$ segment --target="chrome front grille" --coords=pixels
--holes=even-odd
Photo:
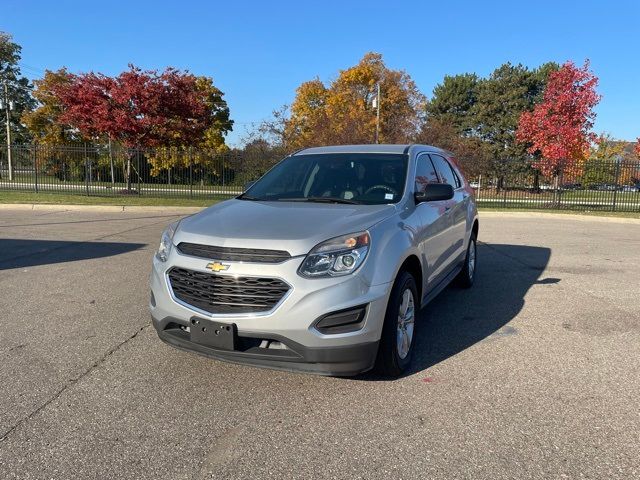
[[[289,290],[289,285],[277,278],[221,275],[201,272],[183,268],[173,267],[167,274],[175,298],[198,309],[214,314],[246,313],[255,312],[267,312],[276,306]]]
[[[281,250],[268,250],[262,249],[240,248],[222,247],[184,242],[182,242],[177,245],[178,250],[184,254],[211,260],[248,262],[259,263],[280,263],[291,258],[289,252]]]

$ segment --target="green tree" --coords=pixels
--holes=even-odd
[[[520,116],[526,111],[531,111],[535,105],[541,101],[549,72],[557,70],[558,66],[552,63],[545,64],[533,71],[520,64],[514,65],[507,63],[497,68],[487,79],[480,82],[478,86],[477,102],[473,106],[471,114],[474,132],[484,141],[489,144],[492,156],[500,163],[524,161],[529,158],[525,146],[517,142],[516,137]]]
[[[541,101],[549,72],[557,70],[557,64],[547,63],[533,70],[521,65],[506,63],[498,68],[487,78],[479,78],[474,72],[445,77],[443,81],[434,88],[433,96],[426,106],[426,123],[422,128],[418,139],[446,148],[457,154],[461,163],[466,170],[475,172],[491,170],[499,177],[500,187],[507,172],[530,171],[530,156],[523,145],[517,143],[515,135],[522,112],[531,110],[535,104]]]
[[[467,73],[451,76],[445,76],[443,82],[434,88],[432,98],[426,105],[427,122],[435,121],[440,125],[450,125],[460,134],[469,134],[476,125],[472,118],[473,108],[477,102],[478,89],[480,81],[475,73]]]
[[[21,59],[21,46],[12,41],[12,36],[4,32],[0,32],[0,98],[5,104],[5,83],[7,88],[8,98],[11,107],[10,112],[10,122],[12,143],[17,144],[27,143],[31,140],[28,129],[21,123],[20,119],[24,112],[30,110],[35,107],[35,102],[30,93],[32,87],[28,79],[21,74],[19,63]],[[6,145],[6,128],[0,128],[0,139],[1,145]],[[4,122],[5,111],[3,110],[2,124]]]
[[[498,177],[497,190],[503,188],[506,175],[513,173],[518,174],[526,172],[531,173],[531,155],[527,153],[526,145],[518,143],[516,136],[520,118],[523,112],[531,111],[542,99],[549,73],[560,68],[554,63],[547,63],[532,71],[521,64],[515,65],[507,63],[495,69],[489,77],[479,82],[477,100],[470,112],[473,134],[482,140],[487,146],[491,160],[491,172]],[[532,183],[537,187],[539,180],[536,173]]]

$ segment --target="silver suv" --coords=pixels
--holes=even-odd
[[[417,312],[454,279],[463,288],[472,286],[476,269],[477,212],[472,190],[451,157],[439,148],[422,145],[357,145],[308,148],[286,157],[238,197],[217,204],[169,226],[162,235],[160,246],[152,262],[150,310],[159,338],[172,345],[223,360],[282,369],[343,376],[357,374],[375,368],[384,375],[399,376],[410,366]]]

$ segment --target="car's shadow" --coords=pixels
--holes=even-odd
[[[107,242],[91,241],[42,240],[26,239],[6,239],[0,239],[0,271],[3,270],[69,262],[97,258],[109,257],[140,249],[147,245],[139,243]]]
[[[479,243],[478,250],[478,269],[474,286],[468,290],[451,287],[447,288],[418,315],[412,365],[407,375],[418,373],[451,357],[492,335],[503,336],[517,334],[517,329],[507,325],[521,310],[524,305],[526,293],[533,284],[557,283],[561,280],[557,278],[541,278],[550,258],[551,252],[549,248],[529,246]],[[372,373],[368,373],[356,378],[364,380],[389,380]]]

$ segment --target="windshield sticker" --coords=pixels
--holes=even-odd
[[[385,200],[392,200],[394,196],[394,195],[390,193],[386,193],[385,196]]]

